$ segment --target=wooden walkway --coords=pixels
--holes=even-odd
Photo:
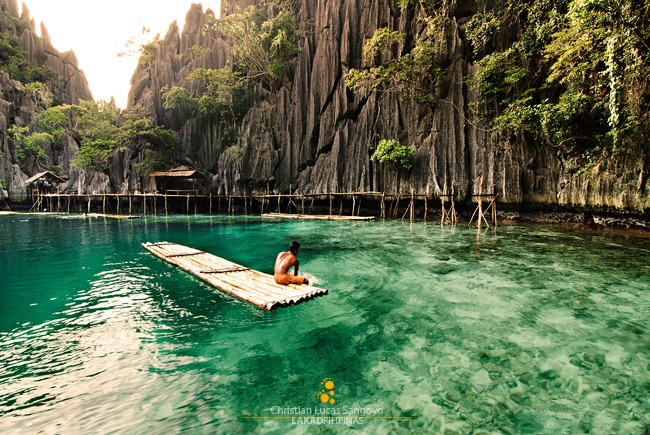
[[[365,221],[371,221],[375,219],[374,216],[350,216],[328,215],[320,215],[298,214],[274,213],[269,213],[265,214],[261,214],[263,218],[275,218],[298,219],[327,220],[342,220]]]
[[[93,213],[84,213],[83,212],[82,217],[91,218],[100,218],[121,219],[135,219],[140,218],[143,216],[131,215],[119,215],[115,214]]]
[[[182,245],[166,242],[151,243],[147,242],[141,245],[160,258],[192,274],[225,292],[267,310],[272,311],[280,307],[285,307],[298,304],[311,299],[328,294],[328,290],[308,285],[280,285],[275,282],[272,275],[266,274],[240,265],[206,252]]]

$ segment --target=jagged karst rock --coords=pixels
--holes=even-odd
[[[80,99],[93,100],[85,75],[79,68],[75,54],[71,50],[60,54],[53,46],[46,28],[41,24],[41,38],[34,32],[35,24],[25,4],[19,17],[17,0],[0,0],[0,10],[12,17],[22,20],[22,26],[6,25],[2,31],[19,37],[29,63],[36,66],[48,66],[55,71],[55,77],[46,83],[54,97],[62,103],[77,104]],[[0,72],[0,131],[4,134],[0,134],[0,178],[7,183],[9,195],[18,199],[26,193],[24,182],[28,177],[26,171],[31,174],[42,169],[19,165],[16,153],[16,144],[9,138],[7,131],[12,125],[34,127],[36,111],[40,110],[38,97],[32,92],[26,90],[22,84],[12,79],[4,72]],[[69,136],[65,138],[63,148],[54,150],[49,147],[45,150],[51,165],[60,167],[61,172],[75,173],[70,163],[75,157],[79,145]]]
[[[218,126],[204,119],[190,121],[181,131],[183,146],[181,160],[190,161],[215,173],[215,191],[221,194],[264,190],[268,186],[283,193],[292,190],[305,193],[372,191],[437,194],[454,192],[459,198],[468,198],[478,190],[482,175],[486,188],[494,184],[502,202],[517,204],[564,205],[627,208],[642,210],[648,209],[648,154],[622,159],[619,176],[573,177],[567,174],[561,160],[552,150],[521,139],[517,146],[499,141],[469,109],[477,100],[477,91],[466,83],[476,75],[477,66],[467,62],[471,57],[463,35],[467,17],[476,12],[474,2],[452,2],[444,37],[447,47],[445,80],[438,90],[439,105],[432,109],[402,99],[396,94],[374,92],[367,96],[354,95],[345,86],[344,77],[349,69],[362,67],[362,47],[378,27],[387,26],[411,36],[422,30],[413,12],[398,10],[395,5],[367,0],[345,0],[341,2],[301,2],[298,15],[300,52],[292,68],[292,80],[254,106],[244,120],[236,147],[224,151],[217,148]],[[188,14],[181,47],[174,24],[163,40],[153,66],[136,70],[130,102],[144,104],[160,120],[165,120],[158,90],[164,86],[187,85],[183,78],[195,65],[179,69],[179,62],[193,42],[205,20],[195,4]],[[370,160],[373,148],[383,138],[391,138],[415,149],[415,163],[412,172],[397,173]],[[227,41],[203,40],[212,56],[203,58],[202,67],[219,68],[223,66],[228,52]],[[259,2],[244,0],[231,2],[223,14]]]

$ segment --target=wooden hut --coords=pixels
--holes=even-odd
[[[204,184],[205,178],[198,170],[185,168],[184,167],[165,171],[159,171],[153,172],[150,176],[155,179],[156,189],[159,193],[169,194],[171,195],[178,194],[187,195],[185,194],[193,195],[200,194],[205,188]]]
[[[49,171],[45,171],[36,174],[25,181],[25,185],[32,194],[45,194],[58,193],[59,188],[59,184],[64,183],[66,180]]]

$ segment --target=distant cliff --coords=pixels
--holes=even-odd
[[[474,2],[452,2],[444,32],[447,52],[444,83],[437,89],[439,104],[433,108],[402,99],[397,94],[372,92],[366,97],[353,94],[346,86],[344,78],[349,69],[361,67],[363,45],[379,27],[388,27],[412,36],[423,31],[412,10],[400,10],[396,6],[366,0],[297,3],[299,54],[291,68],[290,80],[257,103],[248,113],[239,132],[238,153],[220,150],[220,132],[210,119],[191,120],[181,130],[184,145],[177,161],[195,165],[214,173],[214,190],[221,193],[245,192],[270,186],[272,190],[286,192],[292,187],[294,191],[310,193],[377,191],[437,194],[453,192],[462,199],[476,192],[482,175],[486,186],[494,185],[503,203],[548,206],[560,205],[636,211],[646,211],[650,203],[648,174],[650,170],[650,147],[647,141],[630,154],[620,156],[616,164],[581,175],[570,174],[564,161],[553,148],[540,146],[532,139],[523,137],[515,142],[504,143],[497,135],[488,131],[472,108],[476,106],[478,92],[467,84],[477,72],[465,35],[468,18],[477,12]],[[229,43],[213,35],[206,37],[200,33],[206,17],[195,4],[188,15],[185,31],[181,35],[174,24],[160,44],[155,60],[149,65],[139,67],[134,76],[129,104],[144,104],[160,122],[166,118],[159,99],[162,86],[183,85],[186,74],[197,66],[220,68],[226,63]],[[393,138],[415,149],[414,169],[397,177],[385,167],[371,160],[372,148],[382,138]],[[187,51],[192,44],[204,45],[208,50],[202,58],[187,61]],[[232,2],[229,8],[241,7],[255,2]]]
[[[476,2],[448,1],[437,37],[445,47],[444,57],[437,59],[440,80],[435,84],[435,104],[422,104],[395,92],[353,93],[344,82],[349,70],[366,66],[362,49],[379,28],[389,28],[405,36],[393,53],[407,52],[424,32],[420,8],[434,8],[433,1],[404,2],[410,6],[401,9],[396,2],[357,0],[314,2],[288,1],[296,18],[297,55],[287,62],[280,79],[272,85],[252,84],[255,96],[244,115],[237,119],[235,135],[221,115],[211,113],[180,118],[164,107],[163,91],[178,86],[197,94],[200,85],[187,77],[198,68],[241,68],[230,64],[234,42],[210,26],[215,14],[196,3],[190,8],[182,32],[174,21],[164,36],[153,41],[132,77],[128,108],[140,106],[159,124],[177,130],[183,144],[176,150],[164,150],[168,166],[189,165],[213,175],[211,189],[216,194],[247,193],[259,191],[317,193],[377,191],[435,195],[454,193],[458,201],[468,201],[478,190],[482,176],[486,186],[494,185],[501,203],[516,207],[550,208],[563,207],[647,214],[649,203],[650,142],[647,112],[639,117],[635,142],[611,159],[577,173],[568,156],[530,134],[517,134],[507,138],[491,129],[485,118],[486,107],[473,83],[480,70],[475,50],[468,39],[468,28],[472,18],[483,13]],[[107,171],[73,169],[69,165],[79,146],[70,135],[62,150],[48,150],[52,164],[71,177],[66,188],[83,192],[152,191],[152,179],[139,169],[146,158],[145,146],[115,148]],[[57,74],[48,83],[58,101],[72,103],[92,97],[72,52],[57,54],[44,27],[38,39],[28,11],[18,18],[16,1],[0,0],[0,8],[15,20],[5,20],[2,31],[17,33],[31,63],[50,66]],[[6,132],[8,125],[30,125],[40,102],[37,95],[25,91],[20,85],[0,73],[0,131]],[[413,170],[400,172],[370,158],[380,139],[395,139],[414,150]],[[15,192],[26,176],[17,164],[12,142],[2,134],[0,175]],[[242,0],[229,2],[222,16],[250,5],[260,5],[271,18],[277,11],[269,0]],[[516,29],[499,33],[493,44],[508,48],[519,36]]]
[[[29,66],[50,67],[54,75],[46,81],[46,86],[52,94],[52,98],[60,103],[77,104],[80,99],[89,100],[93,98],[83,71],[79,69],[74,51],[60,53],[53,46],[45,26],[41,24],[41,38],[36,35],[34,21],[24,3],[20,16],[16,0],[0,0],[0,9],[3,19],[0,25],[0,32],[7,37],[18,37]],[[0,70],[0,180],[6,181],[10,195],[18,195],[25,192],[24,180],[31,175],[25,173],[26,168],[19,166],[16,154],[16,145],[8,138],[7,131],[13,124],[20,127],[33,126],[35,113],[39,110],[42,99],[40,93],[11,78],[7,72]],[[73,171],[70,165],[78,146],[72,137],[67,137],[63,148],[55,150],[48,146],[46,152],[53,168],[58,167],[60,172],[67,173]]]

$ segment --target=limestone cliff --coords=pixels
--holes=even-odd
[[[46,81],[46,85],[53,98],[62,103],[76,104],[80,99],[93,100],[85,75],[79,68],[75,54],[71,50],[60,54],[53,46],[45,26],[41,24],[41,38],[35,32],[35,23],[24,3],[19,17],[17,0],[0,0],[0,10],[5,18],[2,23],[0,31],[4,34],[19,37],[29,65],[50,67],[54,72],[53,77]],[[0,71],[0,179],[7,183],[9,193],[14,197],[25,193],[23,181],[36,172],[36,168],[21,167],[18,163],[15,144],[8,138],[7,131],[12,125],[34,127],[34,114],[40,109],[41,97],[39,92],[28,88],[12,78],[4,71]],[[69,136],[64,139],[64,145],[59,149],[46,148],[47,159],[51,164],[51,168],[58,167],[62,173],[74,172],[70,165],[79,145]]]
[[[371,0],[314,1],[304,0],[296,3],[300,53],[292,67],[291,80],[259,102],[249,111],[239,133],[238,152],[219,150],[219,130],[207,119],[191,121],[181,129],[184,145],[179,160],[199,166],[216,174],[214,188],[218,193],[245,192],[270,186],[275,191],[295,190],[307,193],[376,191],[437,194],[453,192],[462,200],[477,192],[482,175],[486,186],[494,184],[502,202],[516,204],[562,205],[642,211],[650,205],[648,173],[650,166],[648,143],[637,154],[621,156],[614,172],[596,172],[592,175],[572,176],[565,169],[565,162],[553,150],[522,139],[517,145],[505,144],[487,130],[469,109],[477,99],[476,93],[467,84],[476,72],[464,35],[467,18],[476,12],[474,2],[452,2],[444,37],[447,47],[444,85],[438,89],[439,104],[433,109],[400,99],[398,95],[388,93],[357,96],[347,89],[343,78],[350,68],[361,66],[363,45],[379,26],[387,26],[413,36],[421,30],[413,12],[401,11],[391,2],[378,2]],[[195,4],[189,14],[185,31],[180,36],[174,23],[160,45],[156,61],[135,71],[130,103],[145,104],[159,121],[164,119],[159,90],[166,85],[182,85],[186,74],[197,65],[218,68],[224,65],[228,51],[227,42],[214,37],[204,39],[198,31],[206,18]],[[414,169],[410,173],[396,174],[370,160],[371,147],[384,138],[394,138],[416,150]],[[205,43],[210,52],[198,61],[188,61],[186,55],[189,45]],[[229,11],[255,2],[230,2]]]

